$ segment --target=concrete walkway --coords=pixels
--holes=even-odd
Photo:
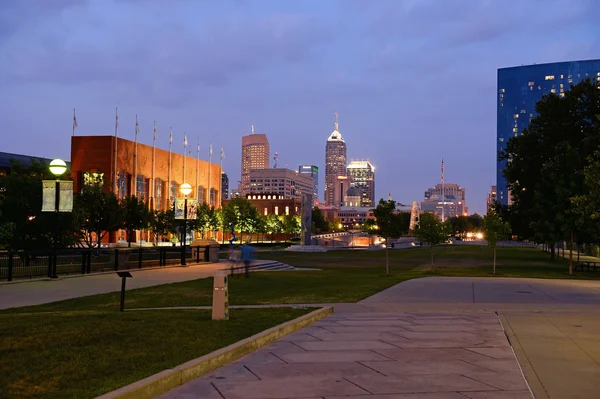
[[[530,393],[496,314],[488,312],[472,313],[359,313],[335,314],[304,329],[200,378],[164,394],[159,398],[248,399],[325,398],[388,399],[532,399]]]
[[[114,273],[107,274],[95,274],[78,277],[70,277],[51,280],[44,280],[0,285],[0,309],[25,306],[35,305],[90,295],[121,291],[121,279]],[[140,288],[163,284],[193,280],[213,276],[217,270],[230,266],[228,262],[221,262],[212,264],[200,264],[187,267],[169,267],[157,269],[142,269],[137,271],[129,270],[134,277],[127,280],[127,289]]]

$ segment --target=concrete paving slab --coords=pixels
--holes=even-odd
[[[280,356],[281,359],[288,363],[308,363],[331,362],[349,362],[372,361],[388,361],[390,359],[384,355],[368,350],[346,350],[344,351],[312,351],[300,353],[285,354]]]
[[[510,347],[496,348],[472,348],[468,347],[467,350],[484,355],[491,358],[496,359],[514,359],[514,353]]]
[[[196,380],[188,383],[166,393],[160,396],[161,399],[200,399],[198,398],[207,399],[223,399],[222,395],[219,392],[210,382]]]
[[[347,341],[311,342],[298,342],[297,345],[302,348],[308,351],[323,351],[327,350],[332,351],[375,349],[394,349],[399,347],[397,346],[383,342],[374,340],[370,341],[356,340],[351,341],[345,340]]]
[[[398,335],[395,335],[399,333],[377,332],[351,333],[343,333],[323,332],[311,334],[315,337],[323,341],[344,341],[373,340],[380,340],[386,342],[404,342],[408,341],[408,339]]]
[[[348,380],[365,390],[371,393],[376,394],[410,393],[456,392],[459,391],[474,391],[497,390],[497,389],[486,384],[471,379],[459,374],[443,374],[441,375],[411,375],[395,377],[378,376],[372,377],[347,377]]]
[[[391,359],[404,361],[417,360],[467,360],[481,360],[490,359],[490,357],[460,348],[444,348],[438,349],[422,348],[411,348],[409,349],[385,349],[375,350],[375,352]]]
[[[317,377],[286,377],[284,382],[279,379],[272,379],[249,382],[227,382],[214,384],[223,397],[227,399],[279,399],[313,397],[320,397],[330,395],[357,395],[369,393],[353,383],[343,378]]]
[[[509,372],[503,372],[499,373],[495,372],[491,372],[479,371],[469,374],[469,378],[473,379],[501,390],[528,390],[528,387],[524,380],[523,376],[519,370],[512,370]]]
[[[458,360],[421,360],[423,361],[371,362],[361,362],[366,366],[386,376],[403,376],[408,375],[431,374],[439,375],[450,374],[465,374],[485,372],[488,370],[466,362]]]
[[[456,393],[419,393],[417,394],[396,394],[388,395],[390,394],[378,395],[364,395],[354,396],[349,399],[466,399],[466,396]],[[348,399],[348,397],[336,396],[328,396],[324,399],[338,399],[343,398]]]
[[[289,377],[314,376],[320,377],[327,376],[338,378],[346,376],[355,376],[362,375],[369,376],[378,375],[378,372],[369,367],[357,362],[340,362],[336,363],[328,362],[322,363],[306,363],[275,365],[255,365],[249,366],[249,370],[256,376],[261,379],[285,378]]]
[[[479,392],[460,392],[465,397],[471,399],[532,399],[531,393],[527,390],[522,391],[501,391]]]

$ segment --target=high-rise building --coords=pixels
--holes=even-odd
[[[491,186],[488,195],[486,202],[486,213],[489,212],[494,203],[497,199],[497,190],[496,186]]]
[[[350,184],[357,188],[360,194],[360,207],[372,207],[375,203],[375,167],[368,161],[351,161],[347,168],[347,175],[350,181]]]
[[[292,198],[302,200],[302,195],[307,194],[312,195],[314,187],[312,178],[302,175],[295,171],[283,168],[272,168],[268,169],[256,169],[250,171],[250,187],[247,194],[276,194],[283,195],[285,199]]]
[[[324,200],[326,205],[334,205],[339,204],[339,197],[337,203],[336,200],[334,190],[336,184],[339,176],[346,176],[346,145],[344,140],[339,131],[338,115],[337,112],[333,131],[327,140],[325,156],[325,189]],[[343,196],[341,200],[343,203]]]
[[[248,194],[250,187],[250,170],[266,169],[269,168],[269,163],[270,149],[269,142],[265,134],[254,134],[254,126],[252,126],[252,133],[242,137],[241,170],[241,185],[242,195]]]
[[[318,167],[314,165],[299,165],[299,174],[312,178],[314,187],[313,194],[313,203],[318,203]]]
[[[221,177],[221,187],[222,199],[228,199],[229,197],[229,179],[226,173],[222,172]]]
[[[468,210],[466,203],[465,189],[457,184],[451,183],[444,183],[442,186],[441,182],[434,187],[427,190],[424,194],[424,201],[421,202],[420,209],[424,212],[436,213],[440,219],[448,220],[450,218],[468,214]]]
[[[546,94],[553,93],[563,98],[565,91],[569,90],[571,84],[576,84],[587,77],[600,82],[600,60],[587,60],[584,61],[563,62],[504,68],[498,69],[497,126],[497,152],[504,150],[509,139],[522,133],[536,115],[535,104]],[[505,206],[511,202],[506,180],[502,172],[506,165],[506,161],[500,161],[497,157],[497,193],[498,201]]]

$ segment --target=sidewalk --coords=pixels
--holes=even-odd
[[[327,398],[384,399],[532,399],[496,313],[367,313],[335,314],[213,372],[164,394],[158,398],[248,399]]]
[[[36,305],[84,296],[120,291],[121,287],[121,280],[116,273],[94,274],[77,277],[60,278],[53,280],[42,280],[11,284],[0,285],[0,309]],[[221,269],[229,267],[229,262],[220,262],[218,263],[191,265],[187,267],[170,267],[153,269],[129,270],[133,277],[127,280],[127,290],[132,289],[205,278],[212,276]]]

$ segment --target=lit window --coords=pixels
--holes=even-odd
[[[563,79],[564,77],[564,76],[562,73],[560,76],[560,79]]]
[[[518,128],[513,128],[513,132],[518,132]]]
[[[545,80],[554,80],[555,78],[555,76],[553,75],[546,75],[545,78]]]
[[[565,95],[564,91],[563,93],[562,91],[559,95],[560,97],[564,97]]]
[[[275,206],[275,215],[279,215],[279,213],[278,206]]]
[[[528,82],[529,87],[530,86],[534,86],[534,82]]]
[[[266,216],[268,214],[268,210],[266,206],[264,209],[264,215]]]
[[[564,88],[564,84],[560,84],[560,87],[561,89]]]
[[[514,118],[519,118],[519,114],[514,114]]]
[[[504,141],[504,138],[499,138],[499,141],[502,142]]]
[[[285,209],[285,214],[288,215],[289,215],[289,206],[286,206]]]
[[[549,91],[552,93],[556,93],[556,89],[553,88]]]

